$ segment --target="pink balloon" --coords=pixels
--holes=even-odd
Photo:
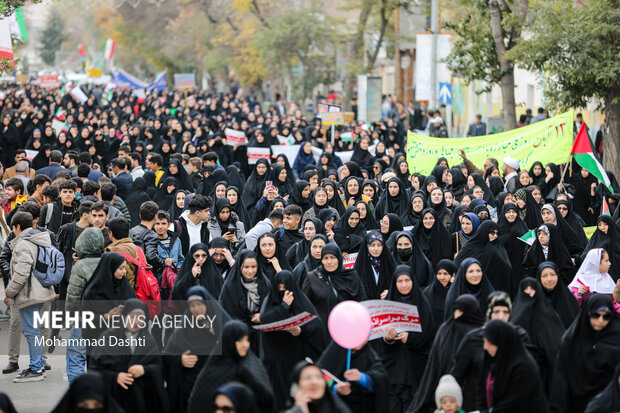
[[[354,301],[344,301],[334,307],[328,317],[328,328],[331,336],[336,343],[342,347],[349,349],[354,349],[365,343],[368,339],[372,325],[370,316],[366,308],[359,303]]]

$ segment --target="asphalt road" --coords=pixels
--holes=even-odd
[[[51,411],[60,400],[68,388],[68,383],[65,372],[66,365],[64,352],[57,350],[59,354],[52,354],[48,356],[48,362],[53,368],[47,372],[46,377],[43,381],[27,383],[13,383],[13,378],[22,370],[28,367],[29,360],[27,344],[22,334],[19,363],[20,371],[9,374],[1,374],[1,370],[8,364],[8,341],[9,321],[0,321],[0,390],[10,397],[19,413],[46,413]],[[6,307],[1,301],[4,297],[4,291],[2,283],[0,283],[0,310],[4,311]],[[61,332],[61,337],[68,337],[70,331],[66,330]]]

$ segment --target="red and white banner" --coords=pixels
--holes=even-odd
[[[110,38],[106,40],[104,52],[104,57],[109,60],[113,59],[116,43]]]
[[[10,18],[4,18],[0,20],[0,58],[6,58],[10,60],[14,59],[10,26]]]
[[[260,158],[266,158],[270,163],[270,148],[247,147],[248,164],[252,165],[257,163]]]
[[[262,324],[257,326],[253,326],[254,329],[265,332],[280,331],[285,331],[296,327],[300,327],[316,318],[317,316],[307,312],[303,312],[293,317],[276,322],[267,324]]]
[[[232,129],[226,128],[225,133],[227,144],[231,146],[238,146],[247,144],[247,140],[243,131],[239,131]]]
[[[421,323],[418,312],[417,306],[386,300],[368,300],[361,303],[368,311],[371,317],[372,323],[372,328],[370,333],[369,340],[373,340],[385,336],[390,327],[394,327],[397,332],[411,331],[418,332],[422,331]]]
[[[55,88],[60,86],[59,80],[59,76],[57,75],[41,75],[40,78],[40,86],[43,87],[51,88]]]
[[[359,253],[350,253],[346,259],[343,259],[343,264],[346,270],[347,269],[353,269],[354,265]]]

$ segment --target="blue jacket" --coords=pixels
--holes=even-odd
[[[67,172],[71,175],[72,175],[71,171],[65,168],[59,164],[57,163],[51,163],[51,164],[36,171],[35,175],[45,175],[49,177],[50,179],[54,180],[55,177],[57,173],[63,171]]]
[[[174,261],[174,267],[180,269],[182,266],[185,258],[182,251],[180,239],[176,235],[176,234],[168,230],[168,235],[170,239],[170,248],[165,247],[161,242],[158,242],[158,253],[161,259],[164,260],[167,258],[172,258]]]
[[[112,178],[112,183],[116,184],[117,190],[117,196],[124,200],[125,198],[126,200],[131,191],[133,183],[133,179],[131,175],[125,171]]]

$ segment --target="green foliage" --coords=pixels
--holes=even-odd
[[[0,0],[0,16],[11,16],[14,11],[20,7],[27,3],[41,3],[43,0]]]
[[[525,68],[548,73],[548,79],[550,86],[546,92],[553,106],[561,108],[576,107],[584,107],[591,98],[604,99],[612,88],[620,88],[620,0],[599,0],[577,3],[572,0],[556,0],[552,2],[541,0],[537,0],[533,5],[536,12],[530,27],[528,39],[521,42],[512,53],[513,58],[518,59]]]
[[[450,69],[456,74],[461,75],[467,83],[479,80],[487,83],[487,87],[477,92],[488,92],[495,85],[499,84],[502,77],[506,71],[512,69],[512,63],[505,71],[500,68],[500,61],[492,35],[489,0],[451,0],[450,5],[453,11],[448,21],[443,24],[444,28],[456,35],[453,40],[451,53],[446,60]],[[517,6],[515,0],[502,2],[511,8],[502,10],[502,29],[504,41],[507,51],[516,45],[522,23],[513,12]]]
[[[61,15],[57,8],[52,8],[48,17],[46,25],[40,37],[41,46],[39,50],[42,60],[48,65],[54,65],[55,53],[61,49],[63,43],[68,37],[63,32],[65,24]]]

